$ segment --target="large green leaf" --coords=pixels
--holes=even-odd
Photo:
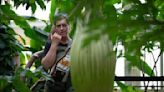
[[[1,11],[0,15],[1,19],[0,24],[2,24],[9,25],[10,21],[10,15],[13,15],[9,13],[11,12],[8,10],[10,10],[10,6],[8,5],[0,5],[0,11]]]
[[[10,10],[10,7],[8,6],[3,6],[2,9],[3,10],[5,15],[9,17],[7,18],[14,20],[15,24],[19,26],[20,27],[25,30],[26,37],[27,36],[31,37],[29,38],[37,39],[36,35],[35,37],[35,32],[31,29],[30,25],[27,23],[25,19],[17,15],[16,14],[14,11]]]
[[[152,69],[145,61],[141,60],[142,59],[136,56],[126,55],[125,54],[126,59],[130,62],[131,65],[137,67],[137,68],[150,76],[155,76],[154,71]]]
[[[36,3],[34,1],[31,5],[31,9],[33,14],[35,13],[37,6],[36,8]]]
[[[22,16],[25,20],[34,21],[38,20],[36,17],[32,16]]]
[[[43,1],[44,0],[36,0],[36,1],[39,5],[41,9],[46,9],[46,7]]]
[[[37,51],[41,49],[42,49],[42,45],[43,45],[40,41],[34,40],[31,39],[30,42],[30,47],[36,50]]]
[[[44,29],[45,32],[50,32],[51,30],[52,25],[47,25]]]
[[[22,51],[20,54],[20,63],[21,65],[25,65],[26,63],[25,56]]]
[[[11,83],[11,77],[7,76],[0,76],[0,92],[11,92],[12,88]]]
[[[38,35],[36,33],[30,26],[25,19],[17,15],[16,14],[15,12],[11,10],[9,6],[5,5],[3,7],[2,5],[2,10],[3,10],[5,15],[9,17],[7,18],[14,20],[15,24],[17,25],[24,30],[25,35],[33,39],[37,40],[41,40],[42,39],[38,38],[39,37],[35,35]]]
[[[154,2],[155,8],[156,6],[159,10],[163,10],[164,8],[164,2],[161,0],[157,0]]]
[[[55,1],[57,0],[51,0],[51,5],[49,18],[52,25],[53,24],[55,11],[56,7],[56,2]]]
[[[13,85],[16,90],[20,92],[33,92],[31,91],[30,90],[23,82],[23,80],[22,82],[18,76],[16,76],[13,80]]]
[[[1,77],[0,78],[0,92],[3,92],[5,88],[9,85],[6,79],[5,79]]]
[[[0,39],[0,49],[4,49],[6,46],[7,45],[3,42],[4,41]]]

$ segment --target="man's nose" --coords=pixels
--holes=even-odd
[[[65,28],[61,25],[60,28],[62,30]]]

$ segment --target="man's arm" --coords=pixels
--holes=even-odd
[[[16,65],[16,67],[17,69],[20,65],[20,56],[18,52],[15,54],[14,60]]]
[[[61,36],[56,33],[55,32],[52,36],[51,34],[51,40],[52,42],[50,48],[48,52],[42,60],[41,62],[45,70],[47,70],[53,66],[55,62],[56,58],[57,47],[61,39]]]
[[[41,58],[43,53],[43,49],[42,51],[35,52],[30,59],[26,65],[26,68],[30,68],[36,59]]]
[[[25,68],[28,69],[30,68],[35,61],[37,59],[42,58],[43,53],[43,49],[42,51],[38,51],[33,54],[30,58],[30,59],[26,65]],[[20,78],[20,79],[24,81],[25,79],[25,73],[24,73],[26,70],[22,72]]]

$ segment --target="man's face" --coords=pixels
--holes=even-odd
[[[57,33],[63,37],[66,37],[68,33],[69,29],[69,26],[66,20],[67,19],[64,19],[57,21],[55,27],[55,29],[54,29],[56,33]]]

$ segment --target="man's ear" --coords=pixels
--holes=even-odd
[[[70,30],[70,26],[66,27],[68,28],[68,32],[70,32],[71,28]]]

